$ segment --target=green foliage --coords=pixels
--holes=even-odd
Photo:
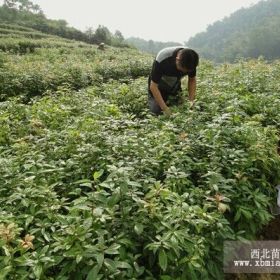
[[[3,23],[5,24],[0,24],[0,50],[10,53],[20,54],[33,53],[36,49],[41,48],[93,48],[93,47],[85,43],[72,40],[64,39],[60,37],[36,31],[36,30],[31,28],[21,27],[17,25]]]
[[[164,48],[172,46],[180,46],[181,44],[182,43],[174,42],[160,42],[151,40],[147,40],[149,41],[139,38],[134,37],[130,37],[126,39],[125,38],[125,42],[133,46],[142,51],[153,54],[154,55]]]
[[[38,5],[34,5],[29,1],[23,0],[21,1],[10,1],[12,5],[4,5],[0,7],[0,19],[1,25],[5,24],[9,24],[18,25],[22,28],[28,29],[30,28],[46,33],[63,37],[69,39],[74,39],[80,41],[89,42],[86,34],[72,27],[68,27],[67,21],[61,20],[53,20],[47,19],[43,13]]]
[[[147,110],[147,78],[153,58],[131,49],[107,48],[104,52],[87,45],[83,48],[42,48],[21,55],[0,51],[0,89],[2,101],[0,107],[0,279],[178,279],[221,279],[223,240],[253,239],[258,231],[270,220],[269,206],[275,198],[274,187],[280,180],[280,161],[276,146],[279,140],[280,103],[278,94],[280,87],[280,62],[269,64],[262,59],[215,67],[206,60],[199,65],[197,99],[193,110],[186,104],[173,109],[171,118],[164,116],[154,117]]]
[[[120,31],[116,31],[116,33],[112,34],[107,27],[99,25],[95,30],[89,28],[86,32],[82,32],[72,27],[69,27],[67,22],[64,20],[55,20],[47,19],[38,5],[34,5],[32,2],[25,0],[9,0],[7,3],[0,7],[0,33],[1,37],[9,32],[13,29],[12,37],[22,35],[29,38],[44,38],[53,35],[58,36],[72,40],[80,41],[92,44],[98,44],[102,42],[112,46],[121,47],[130,47],[124,40],[123,36]],[[1,25],[10,30],[1,30]],[[43,44],[47,44],[47,40],[41,43]],[[0,46],[0,50],[4,48]],[[34,32],[35,29],[38,32]]]
[[[16,96],[24,100],[28,100],[33,96],[42,94],[48,90],[56,90],[59,86],[66,85],[71,88],[78,89],[91,85],[96,85],[103,81],[111,79],[127,79],[136,78],[144,75],[148,75],[152,58],[146,55],[141,55],[138,51],[134,50],[128,51],[128,49],[107,49],[106,52],[98,52],[96,48],[86,44],[83,48],[72,51],[76,44],[73,44],[71,48],[66,47],[62,48],[54,49],[54,45],[50,45],[48,50],[45,45],[42,49],[34,49],[31,53],[30,51],[25,55],[21,56],[10,54],[5,56],[5,64],[2,64],[0,75],[0,96],[2,101],[12,96]],[[26,48],[31,48],[32,41],[27,41]],[[135,55],[139,57],[138,61],[133,60]],[[18,46],[13,42],[12,47],[16,48]]]
[[[247,8],[243,8],[237,11],[230,16],[225,18],[221,21],[218,21],[211,25],[209,25],[206,31],[198,34],[188,40],[187,45],[195,49],[205,58],[214,60],[218,62],[228,61],[232,62],[241,57],[250,58],[256,58],[263,55],[268,60],[278,59],[280,55],[279,47],[280,41],[278,29],[280,22],[280,6],[278,0],[269,0],[267,1],[262,1],[251,7]]]
[[[104,43],[109,44],[110,46],[111,42],[111,34],[109,30],[104,26],[99,25],[97,29],[95,31],[93,39],[97,44]]]

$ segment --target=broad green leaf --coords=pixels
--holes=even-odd
[[[244,209],[245,208],[241,208],[242,213],[245,217],[247,219],[251,219],[252,217],[251,211],[250,213],[249,211]]]
[[[121,246],[118,244],[114,244],[112,245],[108,248],[105,250],[105,254],[113,255],[118,254],[119,254],[119,250],[118,250]]]
[[[121,268],[126,269],[124,268],[128,269],[132,269],[131,265],[129,263],[122,261],[115,261],[116,266],[117,268]]]
[[[76,258],[76,262],[77,264],[82,260],[83,256],[81,255],[77,255]]]
[[[109,198],[107,203],[108,207],[112,207],[116,205],[119,201],[120,200],[120,196],[119,193],[115,193]]]
[[[86,280],[93,280],[97,279],[98,273],[100,271],[100,267],[97,265],[95,265],[89,272],[87,276]]]
[[[104,255],[105,254],[101,253],[99,254],[98,254],[95,256],[99,267],[101,267],[103,263],[104,259]]]
[[[234,221],[236,222],[240,219],[241,215],[241,213],[240,209],[238,209],[234,217]]]
[[[40,280],[43,270],[43,269],[41,265],[36,265],[33,269],[34,273],[38,280],[39,278]]]
[[[104,261],[105,266],[111,271],[114,272],[116,271],[116,266],[115,261],[111,260],[112,259],[105,258]]]
[[[167,267],[167,256],[164,250],[162,248],[159,253],[159,264],[162,270],[165,271]]]
[[[93,173],[93,177],[95,181],[101,177],[103,175],[104,171],[105,170],[99,170],[101,171],[97,171]]]
[[[141,235],[143,231],[143,227],[144,228],[142,224],[136,224],[134,227],[135,232],[139,235]]]

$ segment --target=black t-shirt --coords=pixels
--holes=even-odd
[[[149,85],[151,80],[159,85],[159,89],[164,92],[170,94],[175,94],[179,89],[181,85],[180,81],[182,77],[187,75],[192,78],[196,76],[196,69],[188,73],[184,73],[176,69],[176,58],[178,51],[185,47],[180,46],[178,47],[169,47],[164,49],[159,52],[154,60],[152,70],[149,79]]]

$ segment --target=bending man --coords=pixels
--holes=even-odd
[[[196,86],[196,68],[199,62],[199,56],[194,50],[181,46],[179,47],[169,47],[162,50],[158,53],[153,63],[152,70],[148,82],[148,98],[150,110],[155,114],[158,115],[163,112],[168,115],[172,114],[166,103],[171,96],[177,97],[178,102],[181,89],[181,78],[188,75],[188,83],[189,101],[193,104],[195,98]]]

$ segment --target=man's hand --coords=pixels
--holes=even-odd
[[[190,101],[190,109],[193,109],[195,101],[193,100],[194,101]]]
[[[172,113],[169,107],[165,107],[167,108],[163,110],[164,114],[167,116],[171,116]]]

